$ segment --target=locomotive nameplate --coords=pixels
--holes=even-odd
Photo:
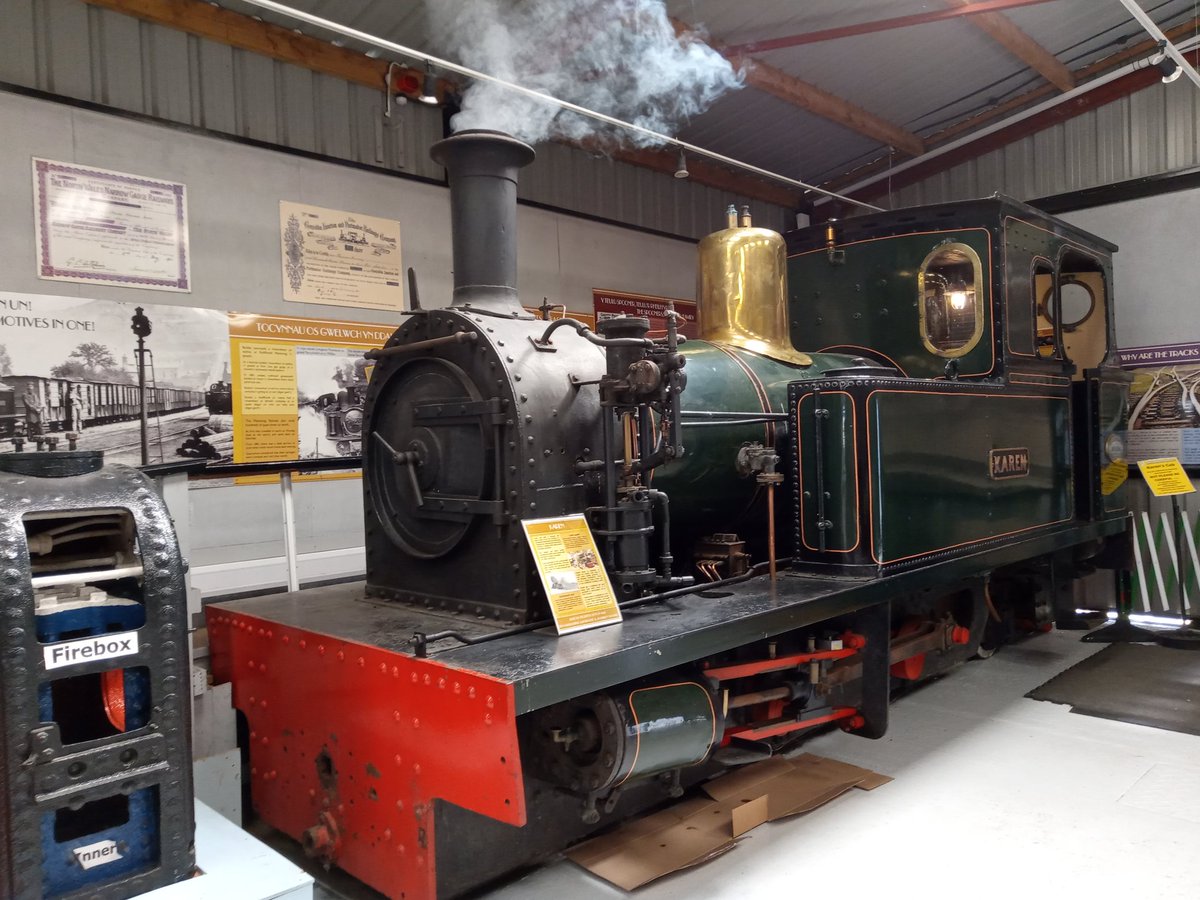
[[[989,456],[989,477],[994,480],[998,480],[1024,477],[1030,475],[1029,454],[1028,448],[1002,448],[991,450]]]

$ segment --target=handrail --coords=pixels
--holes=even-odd
[[[190,478],[214,478],[249,477],[287,473],[318,474],[324,472],[341,471],[362,468],[362,456],[343,456],[326,458],[283,461],[235,463],[229,462],[209,462],[202,460],[190,460],[153,464],[139,467],[142,472],[151,477],[159,477],[174,474],[185,474]]]

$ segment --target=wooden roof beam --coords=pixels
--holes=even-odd
[[[1075,77],[1067,66],[1008,18],[997,12],[989,12],[970,17],[971,24],[983,31],[1015,57],[1036,71],[1063,93],[1076,87]],[[947,6],[960,7],[972,5],[971,0],[942,0]]]
[[[743,53],[739,53],[712,39],[705,39],[707,43],[727,58],[735,68],[744,71],[746,84],[785,101],[799,108],[894,148],[910,156],[920,156],[925,150],[924,141],[916,134],[884,119],[838,96],[789,74],[778,68],[755,60]],[[672,23],[680,36],[695,34],[695,28],[680,20],[672,18]]]

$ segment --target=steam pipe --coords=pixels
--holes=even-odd
[[[372,360],[411,353],[415,351],[428,349],[435,346],[454,343],[475,342],[479,336],[473,332],[457,332],[453,334],[395,346],[370,350],[363,354],[364,358]]]
[[[404,45],[399,44],[271,0],[243,0],[246,4],[268,10],[386,51],[430,63],[442,69],[478,81],[495,84],[532,99],[555,106],[612,126],[634,132],[652,139],[654,143],[678,148],[694,155],[710,159],[723,165],[743,170],[805,191],[809,191],[872,211],[882,211],[881,207],[779,174],[626,121],[456,63]]]
[[[560,328],[567,327],[573,328],[579,335],[595,345],[606,347],[630,347],[652,349],[656,346],[652,340],[640,338],[605,338],[595,334],[584,324],[574,319],[562,318],[553,322],[536,342],[538,345],[549,346],[551,334]]]

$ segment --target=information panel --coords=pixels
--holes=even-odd
[[[559,634],[563,634],[616,623],[622,620],[621,612],[592,535],[583,514],[564,517],[528,520],[522,522]]]
[[[365,351],[383,346],[395,329],[388,324],[371,324],[265,315],[230,313],[229,322],[232,374],[233,458],[234,462],[264,462],[360,455],[365,395],[370,369],[363,357]]]
[[[1195,489],[1177,457],[1138,461],[1138,465],[1145,480],[1154,495],[1160,497],[1194,493]]]
[[[1130,390],[1130,422],[1126,441],[1128,457],[1131,461],[1175,457],[1187,468],[1200,468],[1200,342],[1131,348],[1119,351],[1121,367],[1132,371],[1135,377]]]

